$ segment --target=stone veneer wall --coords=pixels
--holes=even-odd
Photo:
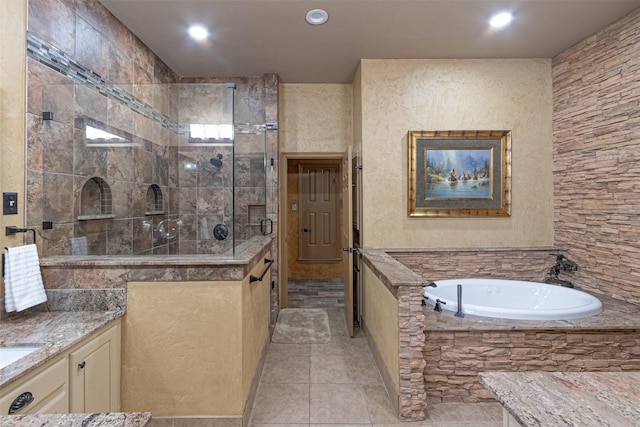
[[[555,330],[436,331],[426,331],[424,358],[426,362],[424,371],[426,392],[428,403],[494,401],[494,396],[478,382],[478,373],[490,371],[551,371],[556,372],[579,371],[635,371],[640,369],[640,330]]]
[[[399,339],[399,415],[402,420],[423,420],[425,416],[425,392],[423,372],[425,365],[422,355],[425,339],[423,328],[424,317],[421,306],[422,296],[422,287],[400,286],[397,293],[398,305]]]
[[[553,118],[554,151],[553,160],[555,215],[555,244],[567,248],[569,257],[583,267],[576,273],[576,281],[585,286],[633,303],[640,303],[640,177],[640,115],[640,8],[555,57],[552,62],[554,111]]]
[[[426,283],[436,280],[462,278],[496,278],[518,280],[529,280],[544,281],[548,276],[549,269],[555,264],[555,257],[551,254],[563,251],[552,248],[536,248],[532,249],[466,249],[454,250],[438,249],[419,251],[400,251],[390,250],[386,252],[404,265],[422,277]],[[573,272],[561,273],[560,278],[573,280]],[[580,282],[575,282],[576,286],[581,286]]]

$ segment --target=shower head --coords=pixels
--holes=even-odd
[[[220,168],[222,165],[222,161],[223,155],[221,154],[217,154],[217,156],[210,159],[210,163],[214,166],[218,168]]]

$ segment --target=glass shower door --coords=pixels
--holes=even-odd
[[[263,121],[258,119],[250,107],[249,103],[236,92],[234,102],[234,179],[234,248],[255,236],[268,232],[268,225],[265,220],[267,216],[266,209],[266,133]]]

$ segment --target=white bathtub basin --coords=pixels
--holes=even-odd
[[[0,369],[1,369],[22,358],[38,349],[40,347],[32,346],[24,346],[20,347],[0,347]]]
[[[451,279],[436,281],[437,287],[424,287],[424,293],[428,304],[435,305],[437,299],[443,302],[441,306],[443,310],[457,311],[457,285],[462,285],[462,313],[487,317],[527,320],[567,320],[587,317],[600,313],[603,305],[599,299],[587,293],[574,289],[544,283],[510,280],[488,279]]]

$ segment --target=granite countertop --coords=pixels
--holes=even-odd
[[[41,267],[66,267],[71,266],[75,267],[82,266],[92,267],[97,266],[107,266],[118,267],[127,266],[131,267],[150,266],[203,266],[207,267],[218,266],[224,267],[249,264],[259,254],[268,250],[273,239],[271,236],[253,236],[252,238],[238,245],[235,250],[235,256],[232,250],[221,254],[196,254],[182,255],[178,254],[156,255],[114,255],[56,256],[41,258],[40,263]]]
[[[6,387],[38,367],[44,364],[92,333],[124,314],[123,310],[111,311],[57,312],[37,312],[0,321],[0,346],[37,346],[39,349],[0,370],[0,389]]]
[[[523,427],[556,426],[605,427],[640,426],[640,372],[537,372],[489,372],[479,374],[480,383],[491,392],[503,406]]]
[[[96,427],[100,426],[119,427],[141,427],[146,425],[151,419],[151,413],[147,412],[134,412],[132,413],[62,414],[22,415],[1,417],[1,425],[4,427],[58,427],[62,426],[67,427]]]

